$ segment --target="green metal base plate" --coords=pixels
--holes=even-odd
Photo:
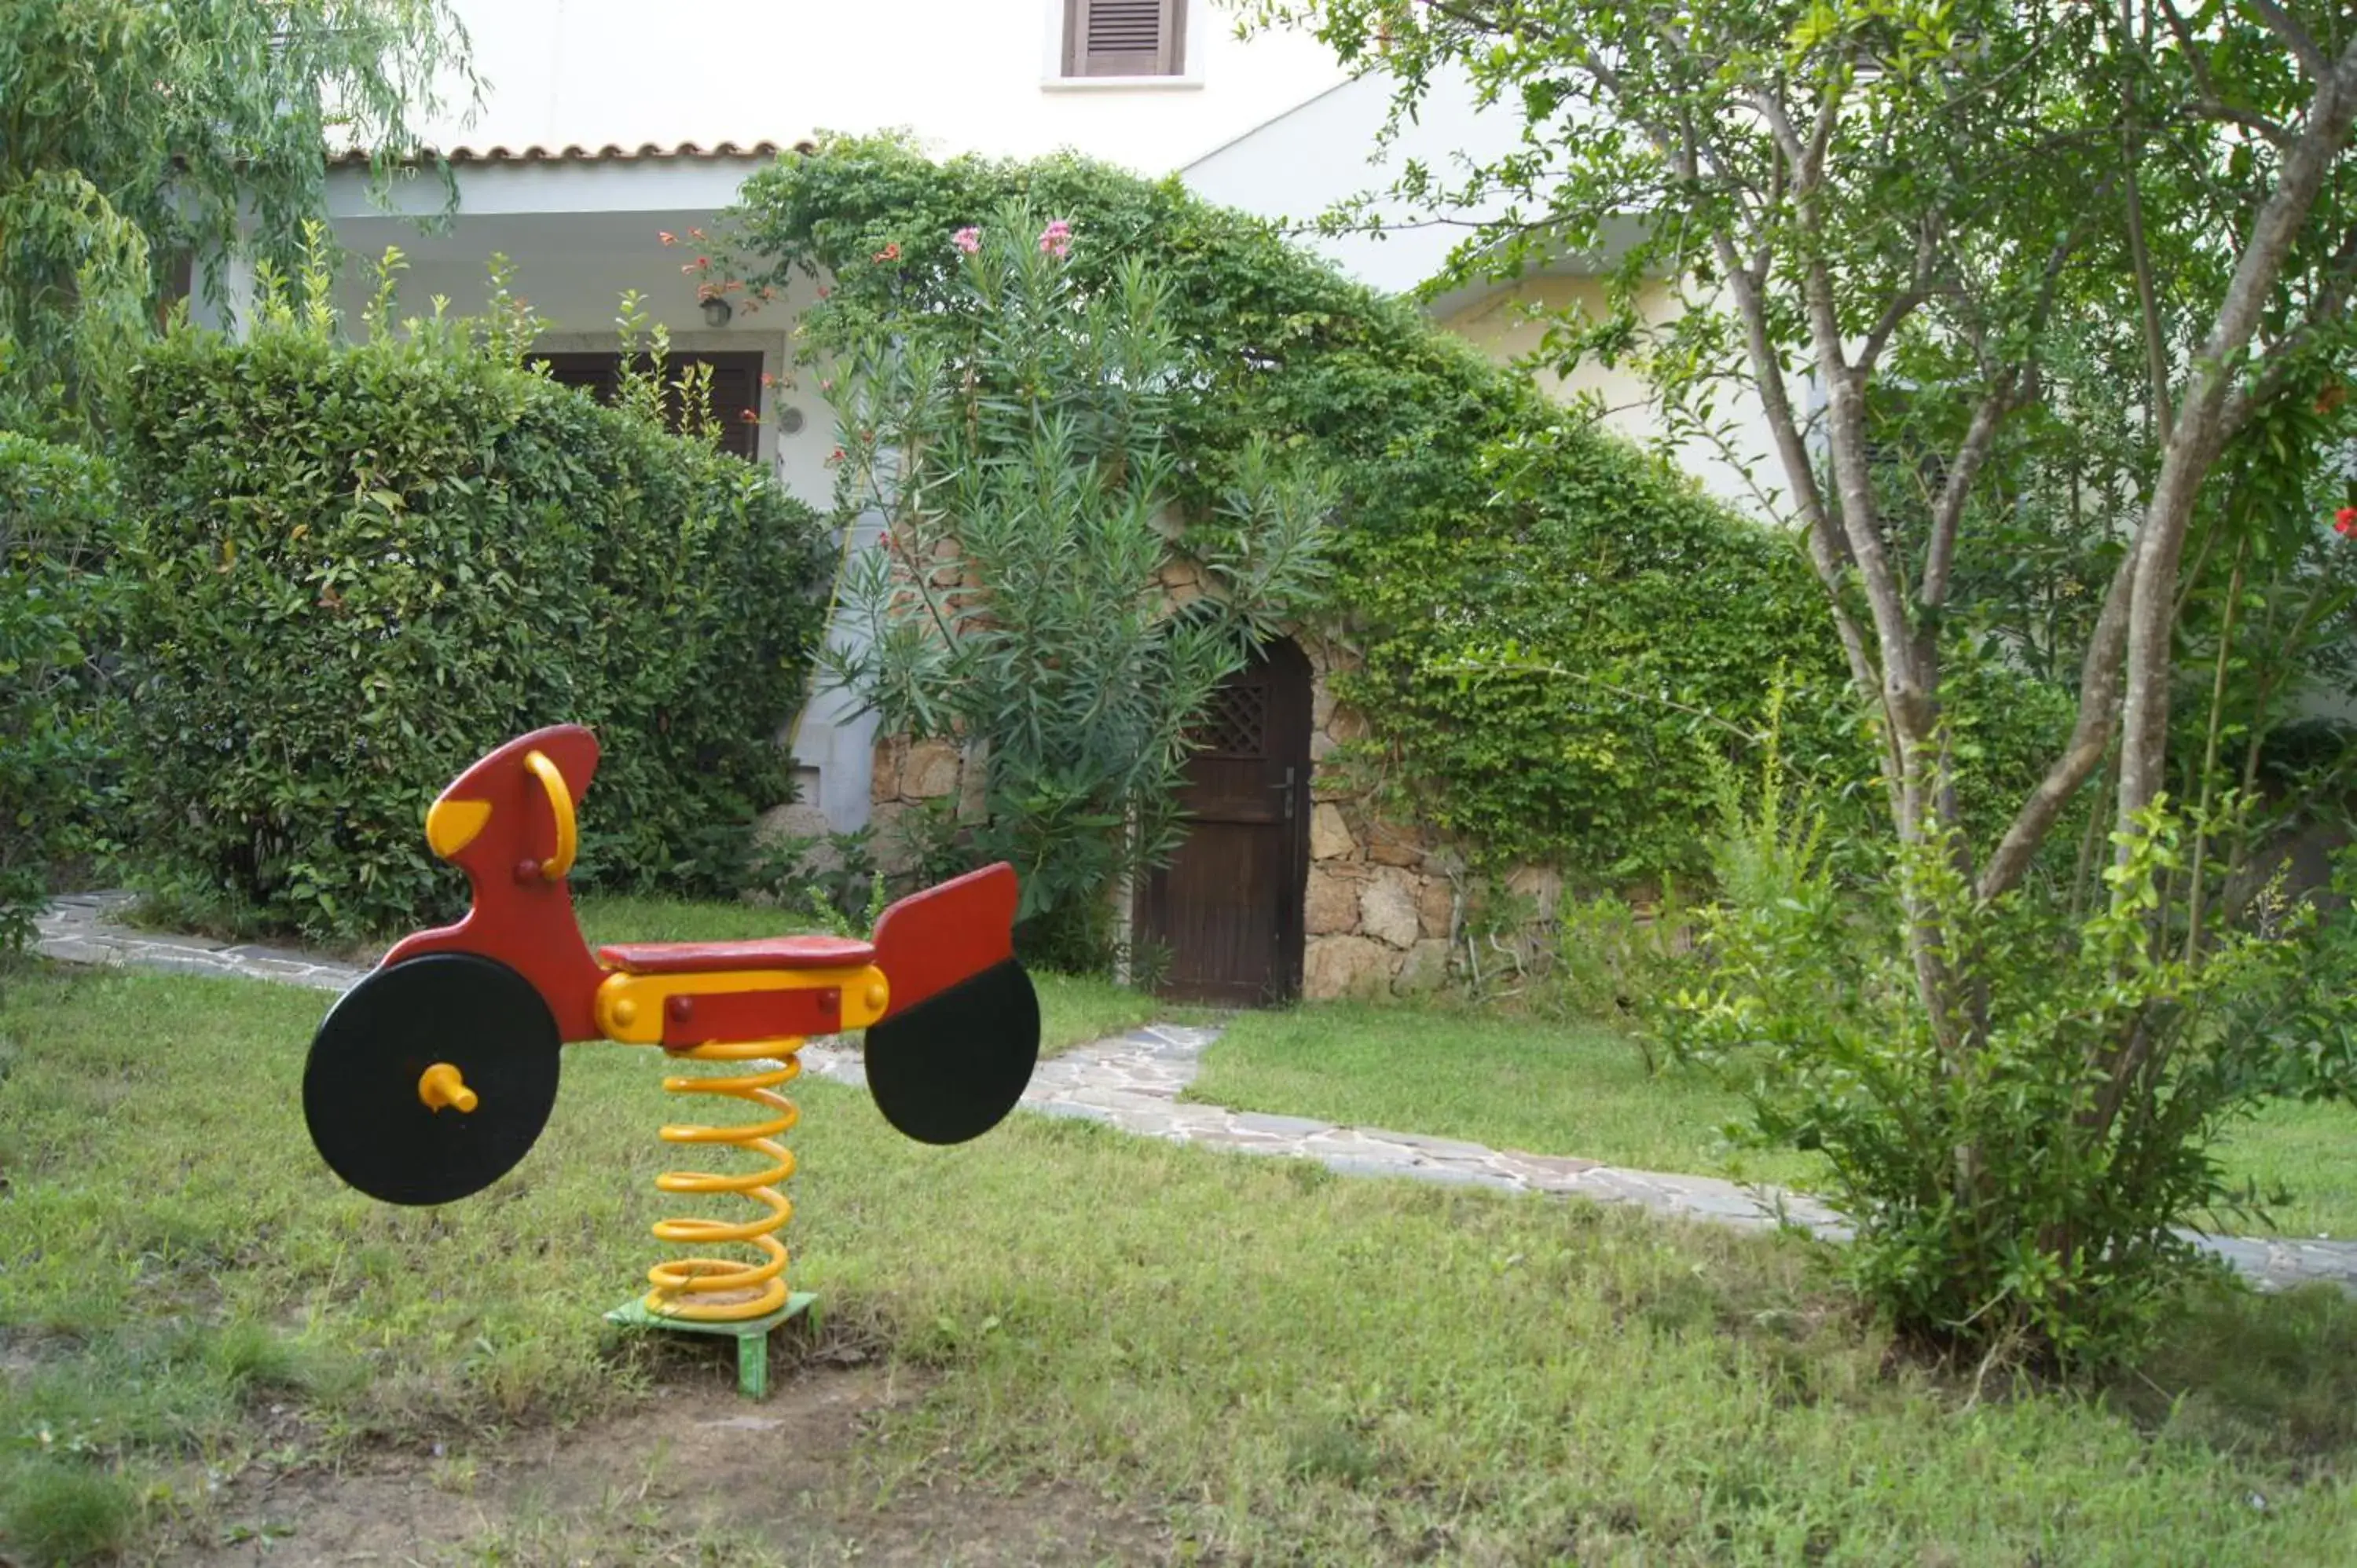
[[[625,1326],[735,1337],[737,1342],[738,1391],[748,1399],[765,1399],[768,1391],[768,1339],[771,1329],[807,1312],[818,1299],[814,1293],[802,1292],[791,1294],[783,1306],[766,1316],[744,1320],[722,1322],[689,1320],[651,1311],[637,1297],[605,1315],[607,1320]]]

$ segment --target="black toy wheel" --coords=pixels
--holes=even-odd
[[[316,1146],[336,1175],[364,1194],[399,1205],[434,1205],[472,1195],[511,1170],[533,1146],[554,1105],[561,1046],[554,1020],[535,989],[508,966],[473,954],[448,953],[418,957],[371,973],[339,1000],[313,1038],[304,1080],[304,1113]],[[449,1102],[436,1110],[421,1095],[421,1083],[436,1066],[450,1067],[473,1100],[471,1110]]]
[[[1038,1056],[1041,1020],[1035,989],[1019,963],[1009,958],[866,1029],[864,1054],[866,1075],[875,1101],[891,1126],[914,1140],[937,1144],[959,1144],[990,1131],[1016,1106],[1028,1084]]]

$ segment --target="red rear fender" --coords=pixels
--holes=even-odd
[[[873,939],[877,964],[888,981],[888,1019],[1012,956],[1012,930],[1018,896],[1017,877],[1011,865],[1000,862],[899,900],[883,913]]]

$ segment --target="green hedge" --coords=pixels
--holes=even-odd
[[[108,575],[118,516],[113,472],[105,461],[80,449],[0,430],[0,949],[22,942],[59,863],[96,847],[112,784],[107,651],[116,640],[114,580]]]
[[[523,729],[567,720],[592,725],[605,748],[576,875],[587,884],[714,892],[735,884],[756,811],[791,798],[790,762],[773,737],[797,707],[823,614],[822,524],[754,468],[503,362],[446,330],[346,347],[284,321],[239,344],[200,331],[174,334],[145,355],[124,395],[124,479],[131,504],[129,629],[137,671],[135,763],[146,873],[160,893],[243,922],[333,938],[402,928],[448,908],[461,892],[425,850],[421,814],[433,795],[475,756]]]

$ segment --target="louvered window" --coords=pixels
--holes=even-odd
[[[675,428],[681,422],[680,378],[697,363],[711,365],[709,395],[721,448],[748,461],[758,460],[761,356],[759,352],[692,354],[673,352],[668,359],[667,419]],[[622,363],[618,354],[562,352],[531,356],[533,363],[544,365],[552,381],[586,392],[597,403],[611,403],[617,397]]]
[[[1183,70],[1183,19],[1187,0],[1066,0],[1064,72],[1067,77],[1174,76]]]

